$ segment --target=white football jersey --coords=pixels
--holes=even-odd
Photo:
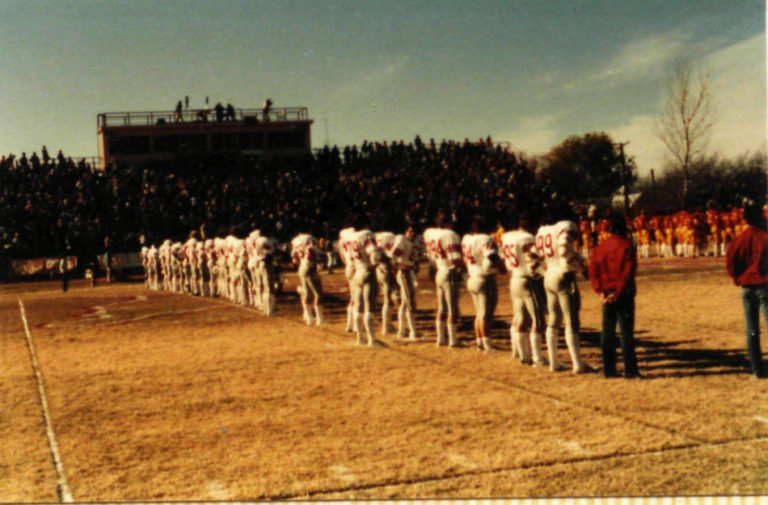
[[[492,260],[492,256],[498,255],[498,251],[496,243],[490,235],[477,233],[465,235],[462,240],[461,246],[463,259],[466,266],[468,275],[472,277],[477,277],[490,275],[499,273]]]
[[[461,245],[459,237],[455,232],[449,229],[433,228],[428,228],[424,233],[424,241],[429,261],[439,269],[452,269],[461,263]]]
[[[350,259],[358,266],[365,268],[377,265],[381,259],[381,252],[376,243],[375,236],[370,230],[359,230],[354,233],[354,241],[351,246]]]
[[[395,234],[388,231],[381,231],[375,233],[375,239],[377,247],[385,254],[388,256],[390,256],[389,252],[391,251],[393,244],[394,246]]]
[[[547,270],[553,270],[558,268],[558,262],[556,256],[556,249],[555,238],[553,234],[554,229],[554,225],[542,225],[538,230],[535,237],[536,247],[543,259],[546,266]]]
[[[317,261],[320,251],[316,238],[314,236],[307,234],[299,234],[291,241],[291,256],[300,263],[311,262],[313,263]]]
[[[189,238],[183,245],[183,253],[185,258],[189,261],[193,259],[194,251],[195,250],[197,241],[193,238]]]
[[[250,257],[255,254],[256,246],[256,242],[260,234],[260,230],[253,230],[244,240],[246,249]]]
[[[355,238],[354,240],[355,231],[353,227],[348,227],[341,230],[339,234],[338,247],[340,259],[344,265],[350,265],[352,262],[350,255],[354,248]]]
[[[402,268],[409,269],[414,267],[418,261],[419,249],[415,243],[409,240],[403,234],[399,234],[394,237],[394,241],[392,247],[386,254],[391,258],[393,266],[397,268]]]
[[[583,270],[583,261],[574,246],[574,238],[578,236],[579,232],[576,224],[570,221],[560,221],[553,225],[542,226],[537,233],[536,238],[536,246],[544,257],[548,270],[557,270],[569,272],[579,272]]]
[[[539,270],[541,266],[541,258],[536,247],[536,238],[532,234],[522,230],[517,230],[504,233],[502,237],[501,251],[505,261],[506,266],[512,277],[536,277],[540,274]]]
[[[267,257],[275,252],[277,248],[277,242],[275,239],[265,236],[259,235],[254,242],[253,254],[255,255],[257,261],[265,261]]]

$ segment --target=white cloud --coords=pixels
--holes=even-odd
[[[362,95],[371,94],[379,90],[384,86],[397,80],[404,72],[406,67],[407,59],[403,59],[398,61],[388,62],[378,67],[367,70],[361,75],[353,76],[349,78],[348,82],[342,85],[336,92],[337,95],[345,96],[352,94]]]
[[[495,134],[491,136],[495,141],[504,142],[510,142],[513,150],[525,152],[530,155],[535,155],[544,153],[556,145],[559,140],[559,132],[551,125],[555,119],[554,116],[541,116],[539,117],[528,117],[522,118],[518,121],[518,125],[512,130],[501,134]]]
[[[615,84],[642,79],[646,81],[658,79],[662,76],[664,71],[672,62],[683,54],[686,42],[685,38],[679,32],[671,32],[631,41],[618,49],[614,57],[595,72],[594,79],[604,81],[611,81]]]
[[[728,47],[711,54],[707,63],[714,69],[713,98],[717,111],[710,146],[711,150],[715,150],[728,157],[736,156],[745,152],[765,148],[768,129],[766,95],[766,43],[764,33]]]

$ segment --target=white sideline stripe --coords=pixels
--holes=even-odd
[[[52,420],[50,415],[43,378],[40,372],[35,349],[29,328],[22,299],[18,299],[20,308],[21,318],[24,326],[31,362],[35,375],[43,413],[46,432],[49,445],[57,478],[57,490],[61,502],[70,503],[74,502],[71,492],[67,483],[63,465],[59,452],[58,445],[53,428]]]

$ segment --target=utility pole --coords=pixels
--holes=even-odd
[[[618,143],[620,151],[622,169],[621,170],[623,186],[624,186],[624,200],[625,214],[629,214],[629,198],[628,179],[627,170],[624,151],[624,146],[630,143],[627,141],[622,143]]]

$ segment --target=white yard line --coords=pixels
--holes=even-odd
[[[64,503],[73,503],[73,498],[71,492],[67,483],[63,464],[60,455],[51,417],[50,415],[45,387],[42,375],[39,368],[36,352],[30,331],[22,299],[18,299],[21,317],[24,327],[32,366],[36,377],[37,387],[40,398],[46,432],[57,480],[57,491],[60,501]]]

